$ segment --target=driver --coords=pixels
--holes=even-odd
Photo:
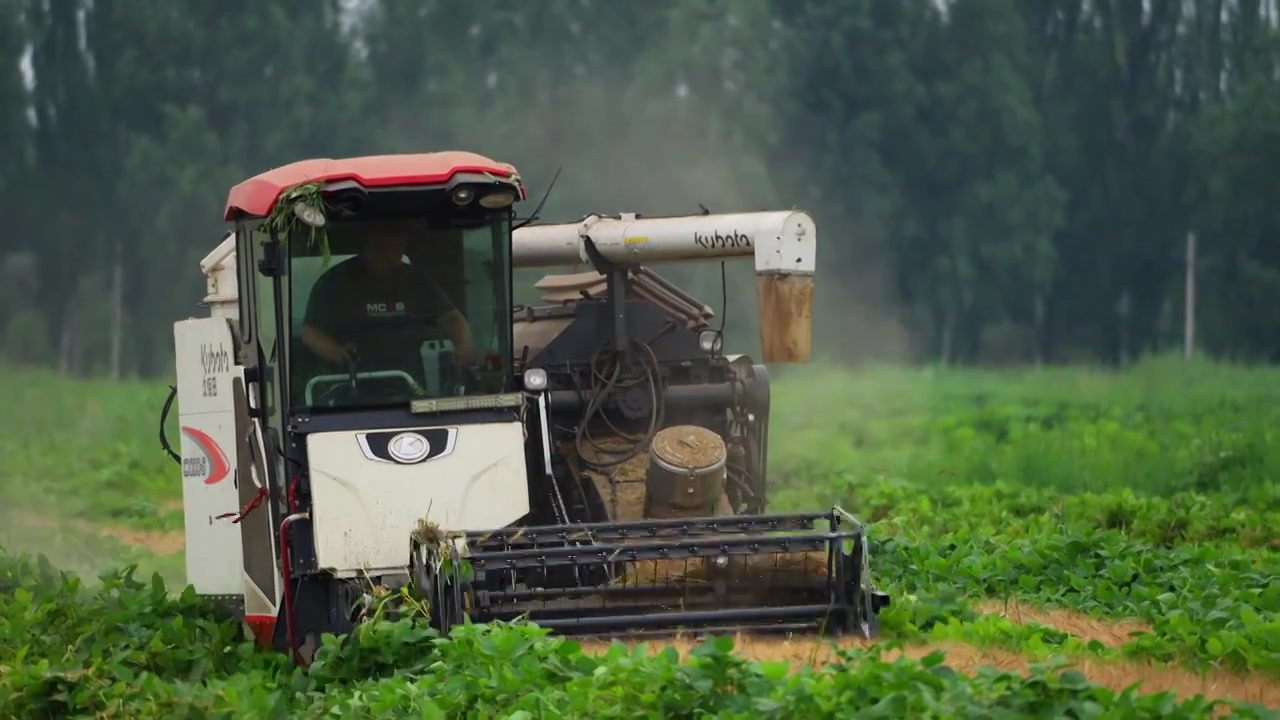
[[[433,325],[445,331],[453,342],[458,361],[466,365],[476,360],[471,331],[463,315],[426,273],[403,262],[410,232],[408,227],[389,224],[378,226],[362,239],[357,255],[330,268],[317,279],[309,296],[301,337],[303,344],[319,356],[343,367],[356,357],[371,368],[411,370],[416,362],[421,339],[414,325]]]

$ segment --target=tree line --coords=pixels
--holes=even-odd
[[[823,355],[960,362],[1121,362],[1179,346],[1183,339],[1188,237],[1195,237],[1196,339],[1200,349],[1224,358],[1280,360],[1280,17],[1275,0],[758,0],[548,0],[494,5],[451,0],[0,0],[0,190],[8,219],[0,250],[0,352],[10,361],[46,364],[71,373],[168,374],[172,367],[172,321],[197,313],[204,286],[197,264],[225,232],[220,213],[230,185],[257,172],[303,157],[468,148],[516,164],[536,199],[558,169],[561,174],[541,216],[568,221],[589,212],[670,213],[804,208],[817,218],[820,238],[815,347]],[[754,343],[754,290],[749,267],[730,267],[726,306],[731,342]],[[720,311],[720,268],[660,269]],[[519,276],[525,292],[538,275]]]

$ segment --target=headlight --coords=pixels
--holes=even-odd
[[[323,227],[326,223],[326,219],[321,210],[308,204],[302,200],[297,200],[293,206],[293,211],[296,216],[306,224],[312,227],[318,228]]]
[[[534,392],[545,390],[547,386],[547,374],[544,368],[531,368],[525,370],[523,374],[523,383],[526,390]]]
[[[702,351],[708,353],[716,353],[720,351],[722,344],[722,340],[721,333],[716,330],[704,330],[699,335],[699,345]]]
[[[453,191],[452,195],[452,199],[455,204],[460,206],[464,206],[470,203],[474,198],[474,191],[468,187],[462,187]]]
[[[481,196],[478,204],[487,209],[500,209],[508,207],[514,203],[515,198],[515,194],[508,190],[498,190]]]

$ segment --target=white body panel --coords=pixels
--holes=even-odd
[[[236,261],[235,233],[228,233],[219,245],[200,262],[201,272],[206,276],[206,293],[204,303],[230,312],[229,317],[238,317],[238,279]]]
[[[240,510],[237,470],[234,409],[231,381],[242,369],[234,363],[233,344],[225,319],[217,317],[182,320],[174,326],[180,436],[186,544],[186,570],[188,582],[201,594],[240,596],[244,590],[241,527],[215,516]]]
[[[589,237],[606,259],[623,264],[653,264],[754,256],[757,274],[813,275],[816,264],[816,232],[814,220],[803,211],[770,211],[652,218],[623,215],[619,218],[605,218],[595,215],[573,223],[525,226],[515,231],[512,248],[513,264],[518,268],[556,266],[590,262],[583,241]]]
[[[520,421],[458,426],[441,455],[415,464],[400,464],[373,456],[361,433],[347,431],[312,434],[307,440],[313,507],[312,522],[318,565],[342,576],[402,570],[408,563],[410,535],[420,520],[427,519],[450,531],[508,526],[529,512],[524,429]]]

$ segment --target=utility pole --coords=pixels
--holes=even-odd
[[[1195,344],[1195,303],[1196,285],[1195,281],[1196,269],[1196,237],[1194,232],[1189,232],[1186,241],[1186,249],[1184,327],[1184,360],[1189,362],[1194,354]]]

